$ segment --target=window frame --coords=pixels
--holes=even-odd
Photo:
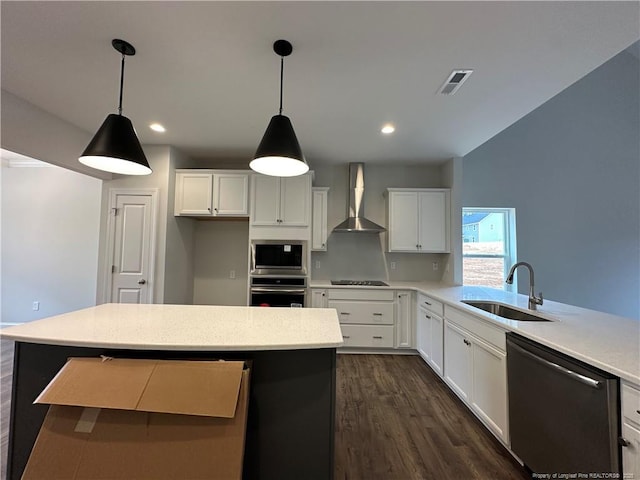
[[[503,267],[504,265],[503,278],[506,278],[511,266],[517,262],[516,218],[516,213],[515,208],[503,207],[462,207],[462,217],[466,213],[500,213],[504,215],[504,230],[503,234],[504,244],[504,254],[464,254],[464,238],[463,241],[463,250],[462,254],[463,262],[463,286],[464,284],[464,258],[503,258]],[[512,292],[517,291],[517,271],[512,284],[503,283],[503,289]],[[464,223],[461,228],[464,229]]]

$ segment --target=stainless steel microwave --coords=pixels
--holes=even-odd
[[[251,240],[251,275],[294,275],[307,276],[307,241],[260,240]]]

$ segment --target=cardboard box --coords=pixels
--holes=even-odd
[[[249,370],[244,367],[244,362],[230,361],[190,361],[71,358],[34,402],[51,405],[42,426],[23,475],[22,479],[154,479],[241,479],[243,460],[249,388]]]

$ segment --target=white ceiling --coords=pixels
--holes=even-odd
[[[132,119],[143,144],[172,144],[196,159],[219,158],[245,167],[278,105],[279,58],[272,50],[272,42],[281,37],[293,43],[294,53],[285,60],[284,114],[290,116],[310,165],[353,161],[410,163],[434,162],[465,155],[639,39],[640,2],[364,2],[5,2],[1,2],[1,44],[2,88],[93,134],[109,112],[117,111],[120,56],[111,46],[111,38],[122,38],[134,44],[138,54],[127,59],[123,113]],[[437,91],[453,69],[470,68],[475,71],[454,97],[437,95]],[[396,123],[396,134],[385,138],[378,132],[385,122]],[[164,135],[152,132],[147,126],[157,120],[169,129]]]

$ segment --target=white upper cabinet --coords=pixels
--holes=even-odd
[[[328,197],[328,187],[314,187],[312,190],[312,235],[311,250],[316,251],[326,251],[327,247],[326,243],[328,238],[327,219]]]
[[[295,177],[273,177],[254,173],[252,183],[251,224],[259,226],[309,226],[311,191],[311,178],[308,174]]]
[[[246,216],[249,214],[248,206],[249,180],[249,173],[240,173],[226,173],[214,174],[213,181],[213,206],[215,215]]]
[[[176,175],[174,215],[179,216],[248,216],[249,172],[237,171],[211,170],[193,169],[195,170],[177,170]]]
[[[212,188],[213,184],[212,179],[213,173],[189,172],[176,172],[175,204],[174,215],[211,215],[213,210],[212,199]]]
[[[439,253],[449,252],[449,215],[450,193],[449,189],[388,189],[388,251],[395,252]]]

